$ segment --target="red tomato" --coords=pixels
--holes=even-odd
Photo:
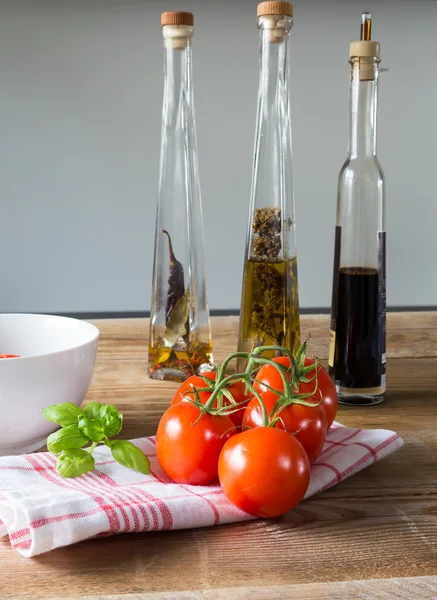
[[[270,365],[263,365],[256,376],[253,385],[255,390],[261,393],[269,390],[269,388],[262,384],[266,384],[272,388],[279,391],[284,391],[284,386],[282,378],[278,370],[274,367]],[[290,366],[290,359],[286,356],[280,356],[272,359],[273,361],[282,365],[288,369]],[[289,381],[290,379],[290,375],[288,372],[286,376]]]
[[[284,408],[279,414],[280,419],[275,426],[280,429],[284,429],[295,436],[303,446],[308,456],[311,465],[320,454],[323,447],[327,427],[325,411],[321,404],[310,407],[298,404],[293,404]],[[256,397],[249,402],[243,417],[243,425],[252,428],[262,426],[262,413],[260,404]],[[264,392],[261,395],[269,417],[277,401],[277,395],[272,392]],[[311,397],[305,400],[311,401]]]
[[[9,358],[16,358],[20,357],[19,355],[9,354],[0,354],[0,359]]]
[[[201,413],[197,407],[188,402],[180,402],[169,407],[163,415],[158,426],[156,437],[157,458],[161,467],[168,476],[177,483],[197,485],[208,485],[217,479],[218,458],[223,445],[235,432],[232,420],[226,415],[217,416],[206,413],[195,423]]]
[[[246,395],[245,390],[245,385],[243,381],[238,381],[227,387],[228,390],[232,395],[236,403],[241,405],[228,415],[236,426],[241,426],[244,411],[251,395]],[[199,389],[208,387],[208,384],[198,376],[192,376],[183,382],[176,392],[171,403],[173,405],[181,401],[191,401],[195,399],[193,388]],[[200,403],[205,404],[211,396],[212,390],[207,392],[199,392]],[[204,375],[213,382],[216,380],[216,372],[208,372]],[[223,401],[223,406],[230,406],[231,402],[224,396]],[[215,409],[217,406],[217,400],[214,404]]]
[[[319,399],[320,401],[320,393],[322,397],[322,405],[325,410],[327,419],[327,429],[329,429],[335,419],[338,409],[338,397],[334,382],[332,380],[328,372],[321,366],[317,369],[318,385],[318,391]],[[299,389],[299,393],[307,393],[315,388],[315,381],[308,384],[301,383]],[[314,360],[305,357],[305,367],[314,364]]]
[[[303,499],[308,487],[310,478],[310,465],[306,454],[301,444],[295,437],[280,429],[268,427],[261,427],[246,430],[230,438],[224,446],[219,458],[218,470],[220,483],[224,493],[230,501],[242,510],[255,516],[269,518],[281,515],[292,509]]]
[[[314,397],[318,403],[322,398],[322,404],[326,414],[327,428],[328,430],[335,418],[338,408],[338,398],[335,386],[327,371],[321,365],[317,371],[318,380],[317,387]],[[277,369],[270,365],[263,365],[255,378],[254,387],[259,393],[267,390],[264,384],[266,384],[280,392],[284,391],[283,381]],[[316,382],[312,381],[308,383],[300,382],[298,393],[303,394],[314,392],[316,389]],[[286,367],[290,367],[290,361],[288,357],[274,357],[272,360],[281,364]],[[305,358],[305,367],[315,363],[309,358]],[[313,378],[315,372],[309,375]],[[289,374],[287,376],[289,380]]]
[[[208,386],[212,386],[216,378],[216,372],[206,372],[201,376],[192,375],[183,382],[181,384],[177,390],[173,398],[173,403],[180,401],[187,392],[192,392],[194,386],[197,389],[203,388],[207,388]],[[204,377],[211,380],[211,383],[206,383],[202,377]]]

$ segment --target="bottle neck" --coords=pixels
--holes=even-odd
[[[350,105],[349,158],[358,158],[372,156],[376,156],[377,100],[378,72],[378,63],[375,61],[372,71],[372,79],[363,79],[363,76],[358,59],[351,64]]]
[[[260,85],[260,94],[263,104],[264,114],[280,109],[288,111],[288,46],[289,30],[291,26],[288,17],[286,23],[282,23],[282,27],[273,28],[270,20],[273,17],[264,17],[260,19],[260,42],[261,62]],[[277,22],[282,17],[276,17]]]
[[[258,92],[257,121],[255,139],[254,162],[248,232],[247,252],[249,258],[273,262],[287,260],[295,255],[291,141],[291,130],[288,83],[288,71],[289,33],[293,20],[286,16],[261,16],[258,20],[260,32],[260,78]]]
[[[178,120],[182,117],[187,119],[186,109],[192,107],[192,76],[191,39],[192,31],[186,31],[186,37],[181,37],[181,30],[177,28],[175,37],[175,30],[173,26],[163,27],[165,52],[164,65],[164,87],[163,110],[163,118],[166,125],[175,127],[183,125],[183,121]],[[181,105],[185,108],[184,114],[181,114]],[[187,27],[186,30],[193,30]]]

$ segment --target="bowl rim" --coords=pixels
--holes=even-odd
[[[30,355],[32,356],[20,356],[3,360],[0,360],[0,369],[17,362],[30,361],[36,359],[40,359],[44,357],[53,357],[94,343],[99,340],[100,334],[100,330],[95,325],[84,319],[80,319],[61,315],[41,313],[23,313],[0,313],[0,322],[3,317],[41,317],[59,319],[69,321],[79,322],[89,328],[94,334],[90,340],[77,344],[65,349],[52,352]]]

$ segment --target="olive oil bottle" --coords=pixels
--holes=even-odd
[[[294,352],[299,348],[300,340],[297,266],[292,180],[291,131],[289,92],[289,36],[293,21],[293,6],[288,2],[260,2],[257,12],[260,35],[260,69],[253,173],[243,278],[238,349],[247,352],[261,345],[282,345]]]
[[[371,40],[371,17],[369,13],[362,13],[361,40],[350,44],[351,81],[350,86],[350,127],[348,156],[339,175],[331,319],[331,333],[329,359],[330,374],[335,382],[340,402],[347,404],[375,404],[383,402],[386,384],[386,333],[385,184],[384,175],[376,153],[377,96],[380,58],[380,44]]]

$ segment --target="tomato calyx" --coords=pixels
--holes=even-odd
[[[307,348],[307,344],[310,337],[309,335],[308,337],[301,345],[296,354],[293,361],[292,378],[292,382],[293,388],[298,389],[300,382],[309,383],[315,380],[317,384],[317,376],[319,367],[321,367],[321,361],[314,357],[314,362],[308,365],[305,365]]]
[[[247,403],[246,401],[236,402],[229,390],[225,389],[218,390],[217,388],[211,387],[207,389],[192,387],[193,400],[185,394],[184,399],[199,409],[199,416],[193,424],[195,424],[206,414],[218,416],[223,415],[228,416],[239,411]],[[211,396],[206,403],[202,403],[200,397],[199,392],[205,391],[210,392],[212,391]],[[224,405],[223,399],[225,396],[231,404],[229,405]],[[217,405],[214,407],[215,400],[217,400]]]
[[[204,382],[205,383],[205,387],[200,387],[192,386],[190,390],[180,395],[185,395],[193,393],[194,395],[194,390],[198,390],[196,391],[200,393],[202,392],[211,393],[214,391],[215,385],[215,381],[206,377],[200,376],[202,375],[197,375],[197,377],[201,378]]]
[[[313,381],[317,383],[318,371],[322,365],[320,360],[316,357],[313,358],[311,364],[305,364],[308,362],[307,353],[307,344],[311,336],[308,336],[306,340],[301,344],[295,356],[287,349],[276,346],[263,347],[263,351],[270,350],[281,351],[279,356],[285,356],[289,359],[290,364],[286,366],[280,363],[275,363],[278,370],[282,369],[291,383],[293,389],[297,390],[300,383],[309,383]],[[263,381],[263,386],[273,391],[275,390]],[[316,386],[314,391],[318,391]]]
[[[242,417],[242,412],[250,399],[250,395],[246,395],[246,385],[235,376],[231,379],[227,380],[226,386],[220,387],[218,394],[214,396],[215,400],[213,405],[208,405],[208,411],[212,414],[226,414],[233,415],[237,418],[233,420],[238,424],[238,416],[233,413],[239,413]],[[190,377],[187,381],[180,386],[173,398],[172,404],[182,401],[189,401],[200,409],[200,404],[205,405],[210,397],[217,387],[217,371],[211,371],[203,375],[198,375]],[[206,410],[202,410],[203,414]]]
[[[281,402],[277,402],[270,413],[269,418],[268,427],[276,427],[277,423],[281,423],[283,429],[292,435],[296,436],[308,426],[313,420],[308,421],[301,427],[292,431],[289,430],[280,415],[282,411],[293,403],[289,403]],[[319,406],[320,402],[316,404],[311,404],[311,407]],[[298,403],[296,402],[294,404]]]

